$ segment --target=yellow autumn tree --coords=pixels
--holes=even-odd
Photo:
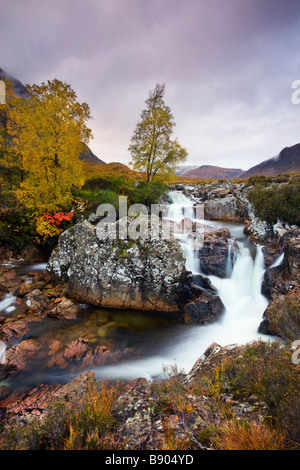
[[[70,85],[55,79],[39,85],[26,86],[27,98],[19,98],[12,111],[12,118],[10,122],[10,132],[13,136],[12,142],[15,150],[19,156],[21,166],[24,171],[24,178],[17,193],[20,200],[33,214],[40,215],[45,212],[52,213],[68,208],[72,199],[71,191],[73,187],[80,187],[83,182],[81,163],[78,158],[83,142],[87,144],[92,135],[86,123],[91,118],[90,109],[87,103],[79,103],[75,92]]]
[[[11,118],[12,110],[18,98],[13,89],[12,82],[4,77],[1,81],[3,85],[5,99],[0,104],[0,165],[4,179],[8,184],[8,188],[11,190],[13,186],[12,171],[18,164],[18,157],[12,145],[12,136],[9,125]]]

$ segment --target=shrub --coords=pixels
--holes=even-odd
[[[249,192],[248,197],[249,201],[253,204],[256,216],[270,224],[274,224],[279,219],[291,225],[295,224],[300,225],[300,181],[295,181],[284,185],[284,186],[268,188],[260,187],[256,187],[251,191]]]
[[[138,181],[132,180],[127,180],[120,177],[108,177],[104,178],[88,179],[81,190],[74,192],[74,196],[81,199],[88,204],[89,209],[95,210],[98,205],[107,203],[112,205],[117,209],[119,201],[119,196],[127,196],[127,201],[129,205],[139,203],[150,207],[150,205],[158,203],[160,198],[167,192],[167,186],[160,181],[156,181],[151,183],[147,183],[143,180]]]
[[[130,203],[133,204],[138,203],[143,204],[149,207],[153,204],[158,203],[160,198],[166,193],[167,189],[166,185],[159,181],[154,182],[150,183],[146,183],[145,181],[136,182],[136,186],[130,191],[129,195]]]
[[[232,359],[228,359],[224,365],[225,371],[230,380],[231,390],[236,394],[254,394],[267,404],[271,416],[276,426],[287,434],[289,438],[293,434],[293,439],[300,440],[300,398],[299,394],[300,384],[300,373],[299,369],[292,361],[291,357],[292,353],[288,346],[283,343],[276,341],[268,342],[262,341],[258,341],[254,343],[246,346],[245,350],[239,358]],[[289,408],[291,403],[293,403],[293,409]]]
[[[271,181],[271,179],[263,175],[256,175],[251,177],[245,182],[245,186],[246,188],[251,186],[254,185],[258,184],[264,187],[268,185]]]

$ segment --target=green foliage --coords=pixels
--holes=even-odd
[[[276,223],[278,218],[279,219],[291,225],[300,225],[300,181],[290,181],[289,183],[282,186],[276,186],[269,188],[263,187],[260,180],[259,186],[256,181],[256,187],[248,193],[248,200],[253,204],[256,216],[270,224]]]
[[[245,186],[246,188],[251,186],[254,185],[258,184],[264,187],[268,186],[271,182],[272,181],[271,178],[269,178],[263,175],[256,175],[251,177],[245,182]]]
[[[159,181],[156,181],[148,184],[144,181],[139,181],[141,182],[137,182],[135,188],[130,191],[129,195],[130,203],[133,204],[138,203],[143,204],[147,206],[158,203],[161,197],[166,193],[167,189],[166,185]]]
[[[0,190],[0,245],[4,245],[14,249],[20,249],[26,246],[28,243],[32,242],[35,237],[35,219],[31,217],[27,210],[19,204],[15,194],[13,191],[4,190]]]
[[[94,209],[99,205],[105,203],[111,204],[117,209],[119,201],[119,196],[127,196],[128,205],[136,204],[137,203],[146,205],[148,208],[152,204],[158,203],[160,199],[167,191],[167,186],[160,181],[156,181],[151,183],[147,183],[143,180],[137,181],[131,179],[127,181],[119,177],[109,176],[111,177],[103,177],[89,178],[85,183],[82,189],[73,193],[76,198],[81,198],[89,203],[90,208]]]

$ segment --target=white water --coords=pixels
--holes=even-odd
[[[6,294],[4,298],[0,303],[0,312],[9,313],[16,309],[15,308],[12,304],[16,301],[17,298],[11,294]]]
[[[172,201],[172,203],[169,208],[167,218],[173,222],[178,223],[185,219],[189,219],[193,222],[205,222],[202,220],[197,220],[195,216],[194,202],[187,198],[185,195],[178,191],[173,191],[168,194]],[[197,243],[189,237],[187,232],[183,231],[181,234],[177,234],[177,238],[184,252],[186,259],[186,269],[194,273],[198,273],[201,271],[200,266],[200,261],[198,256],[197,258]]]
[[[281,265],[282,262],[284,258],[284,251],[270,267],[271,268],[276,267],[280,265]]]
[[[253,259],[245,237],[244,240],[238,242],[239,248],[239,253],[232,269],[230,278],[223,279],[213,276],[208,276],[215,287],[225,307],[221,320],[206,326],[183,325],[181,329],[176,330],[172,338],[166,338],[164,350],[158,354],[148,358],[117,365],[102,368],[95,371],[98,377],[111,377],[128,378],[145,377],[149,379],[161,375],[163,366],[175,365],[188,372],[207,347],[214,342],[223,346],[231,344],[243,344],[259,338],[271,339],[269,337],[258,333],[258,328],[262,320],[262,316],[268,304],[267,300],[261,293],[261,285],[265,271],[262,247],[256,246],[255,259]],[[175,203],[170,206],[169,217],[178,221],[188,216],[193,220],[192,203],[182,194],[175,197]],[[187,256],[186,267],[196,273],[200,270],[192,250],[188,249],[189,240],[182,235],[179,240],[184,252]],[[240,235],[243,227],[236,227],[231,231]]]
[[[0,364],[2,363],[1,361],[6,349],[6,346],[4,342],[2,341],[0,341]]]

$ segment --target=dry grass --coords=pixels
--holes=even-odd
[[[275,430],[265,427],[260,423],[254,422],[248,422],[230,421],[222,428],[218,430],[217,437],[214,438],[217,448],[221,450],[283,450],[285,447],[285,435]]]

